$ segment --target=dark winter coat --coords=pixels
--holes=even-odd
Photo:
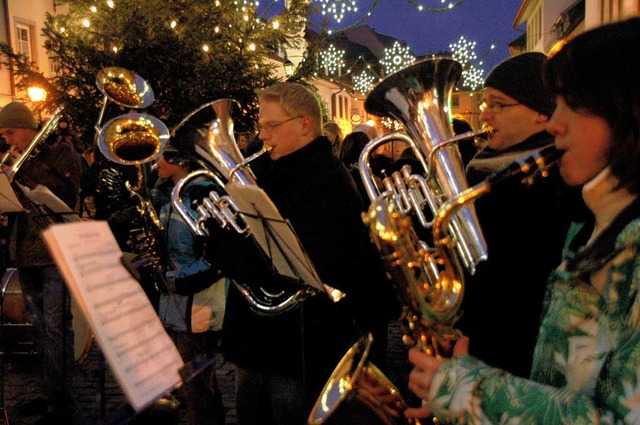
[[[54,134],[37,146],[37,152],[25,161],[16,174],[14,181],[32,189],[39,185],[45,186],[73,210],[77,205],[79,194],[82,169],[81,158],[72,143]],[[52,265],[53,261],[46,246],[40,236],[40,232],[48,225],[47,221],[60,221],[55,217],[41,217],[41,211],[34,211],[33,205],[27,202],[19,187],[14,185],[16,193],[22,201],[26,211],[17,214],[16,219],[17,232],[16,243],[16,265],[20,267]]]
[[[478,219],[486,240],[488,251],[488,261],[481,263],[475,275],[466,278],[465,289],[461,310],[463,315],[457,326],[470,338],[470,353],[489,364],[524,377],[529,376],[548,274],[560,263],[563,245],[575,205],[579,204],[579,192],[569,189],[563,182],[555,166],[547,178],[538,178],[532,186],[514,181],[478,199],[475,203]],[[498,152],[487,149],[479,152],[470,163],[467,169],[469,184],[473,185],[485,179],[488,175],[510,163],[519,157],[526,157],[543,147],[553,144],[553,138],[544,131],[511,148]]]
[[[307,146],[256,171],[258,182],[277,207],[281,215],[290,222],[323,282],[346,293],[346,298],[335,304],[324,295],[317,295],[304,302],[300,308],[274,317],[261,317],[250,311],[248,305],[235,290],[230,290],[223,330],[223,347],[227,359],[249,368],[272,370],[297,376],[304,372],[309,394],[318,394],[337,363],[356,339],[376,321],[388,320],[394,298],[379,258],[361,218],[362,201],[351,177],[338,158],[332,153],[330,142],[324,137],[319,137]]]

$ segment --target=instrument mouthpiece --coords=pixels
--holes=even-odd
[[[563,151],[559,151],[553,144],[527,157],[519,159],[515,161],[488,177],[485,182],[493,188],[514,179],[520,180],[532,178],[548,169],[556,163],[563,154]]]

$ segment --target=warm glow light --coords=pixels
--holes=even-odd
[[[176,20],[172,20],[170,23],[170,26],[173,30],[177,25],[177,24]]]
[[[115,6],[114,2],[111,0],[107,0],[107,6],[113,9]]]
[[[97,10],[96,6],[92,5],[90,8],[91,12],[96,13],[97,11]]]
[[[210,49],[208,44],[203,44],[202,46],[202,50],[205,52],[209,52],[209,48]]]
[[[272,27],[277,30],[280,26],[280,25],[279,21],[275,20],[272,23]]]
[[[32,102],[40,102],[45,100],[46,98],[47,93],[43,88],[39,87],[29,87],[27,91],[29,97]]]
[[[256,50],[256,46],[255,43],[250,43],[249,46],[249,50],[254,51]]]

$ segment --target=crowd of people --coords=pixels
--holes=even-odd
[[[589,29],[571,40],[551,57],[535,52],[516,54],[491,70],[484,82],[480,119],[489,135],[481,147],[460,149],[469,186],[485,182],[506,166],[525,161],[547,148],[556,148],[559,159],[535,181],[509,180],[473,203],[490,253],[474,273],[464,273],[465,291],[459,317],[452,319],[461,335],[454,341],[438,341],[452,351],[452,357],[433,356],[420,341],[408,350],[408,389],[414,396],[400,412],[386,412],[399,420],[437,420],[446,423],[637,423],[640,417],[637,367],[640,354],[640,304],[638,294],[640,262],[639,173],[640,151],[640,88],[634,74],[639,66],[635,43],[640,39],[640,17]],[[202,128],[185,124],[154,162],[157,167],[149,196],[161,224],[163,277],[154,307],[188,367],[175,396],[185,407],[188,424],[225,424],[225,413],[213,366],[221,357],[237,366],[235,401],[239,425],[303,425],[332,373],[348,349],[366,333],[374,336],[370,360],[384,371],[388,322],[398,318],[403,307],[393,288],[392,275],[361,219],[372,201],[362,183],[360,156],[367,143],[379,136],[373,128],[363,126],[346,133],[336,122],[323,122],[322,107],[315,93],[305,84],[284,82],[257,90],[259,116],[255,133],[238,133],[238,152],[245,158],[267,146],[269,152],[242,166],[284,220],[260,216],[265,235],[284,222],[292,230],[324,289],[310,288],[301,275],[283,274],[273,263],[272,252],[253,239],[209,220],[207,236],[196,235],[171,201],[173,188],[191,172],[204,167],[194,148],[204,138]],[[22,411],[43,414],[40,423],[73,423],[76,409],[68,383],[68,371],[74,361],[71,301],[64,281],[38,233],[58,218],[28,196],[29,190],[42,184],[75,212],[81,207],[82,177],[89,167],[66,134],[53,130],[16,172],[12,185],[25,210],[10,216],[16,264],[24,298],[34,320],[42,390]],[[14,149],[8,154],[16,158],[35,140],[40,126],[28,106],[14,101],[0,110],[0,135]],[[202,175],[182,187],[182,202],[193,216],[211,191],[224,190]],[[246,300],[251,291],[274,303],[289,296],[290,308],[262,310]],[[371,167],[376,173],[394,169],[394,158],[380,154],[371,156]],[[459,121],[452,123],[452,135],[472,129]]]

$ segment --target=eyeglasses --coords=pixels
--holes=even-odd
[[[480,110],[484,112],[486,110],[494,114],[497,114],[501,112],[503,108],[515,106],[520,105],[520,103],[506,104],[498,102],[489,103],[485,102],[481,102],[479,106]]]
[[[268,122],[261,125],[259,124],[257,127],[259,132],[263,130],[271,132],[272,131],[276,128],[285,123],[299,118],[303,118],[303,116],[296,116],[282,121]]]

